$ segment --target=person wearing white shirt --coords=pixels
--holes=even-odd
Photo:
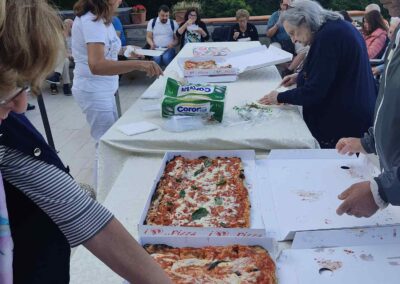
[[[160,56],[154,57],[154,61],[160,65],[166,66],[172,61],[176,54],[175,49],[178,43],[178,39],[175,33],[178,28],[177,23],[173,20],[169,19],[170,13],[169,7],[165,5],[161,5],[158,11],[158,17],[153,19],[148,22],[147,28],[146,41],[150,49],[167,48],[167,50]]]
[[[74,6],[74,11],[77,16],[74,22],[72,32],[72,54],[75,61],[74,78],[74,84],[72,90],[73,95],[86,116],[86,118],[91,127],[91,136],[98,142],[100,138],[113,124],[117,119],[117,113],[114,95],[118,88],[118,74],[122,74],[135,70],[145,71],[150,76],[157,76],[163,73],[158,65],[151,61],[142,61],[138,60],[124,61],[117,61],[121,46],[121,42],[111,22],[113,14],[119,5],[121,1],[117,0],[110,1],[104,0],[99,1],[79,0]]]

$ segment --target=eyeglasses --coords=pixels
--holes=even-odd
[[[189,16],[196,17],[197,17],[197,14],[189,14]]]
[[[18,91],[10,97],[6,99],[0,100],[0,106],[3,106],[7,104],[11,101],[18,97],[19,96],[26,91],[29,91],[29,86],[24,86],[26,87],[23,87]]]

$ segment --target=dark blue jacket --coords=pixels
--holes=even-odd
[[[348,22],[341,20],[328,21],[316,32],[303,68],[297,79],[297,88],[278,94],[278,102],[299,105],[303,106],[304,119],[314,137],[318,140],[322,148],[332,148],[341,137],[362,137],[372,124],[375,103],[377,92],[372,74],[365,42],[360,33]]]
[[[14,283],[60,284],[69,283],[69,271],[70,247],[65,237],[57,226],[46,213],[41,210],[36,204],[10,183],[3,178],[10,224],[11,232],[14,244],[13,265],[13,271]],[[20,151],[29,156],[55,166],[67,172],[68,172],[54,150],[48,145],[41,135],[23,114],[10,113],[7,119],[3,121],[0,126],[0,144]]]

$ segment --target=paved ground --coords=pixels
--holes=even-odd
[[[49,91],[49,86],[45,83],[43,87],[43,96],[45,103],[56,148],[63,162],[71,168],[71,172],[77,181],[93,185],[94,146],[94,142],[90,136],[90,132],[89,127],[82,112],[72,96],[66,96],[62,94],[62,88],[59,88],[61,92],[57,95],[51,95]],[[142,73],[133,72],[122,77],[119,90],[121,103],[122,112],[129,108],[155,79],[148,78]],[[40,132],[45,135],[40,113],[37,102],[35,98],[30,98],[30,103],[36,105],[36,109],[26,113],[27,116]]]

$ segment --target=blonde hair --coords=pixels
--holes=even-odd
[[[7,0],[2,0],[0,6],[0,71],[0,79],[1,89],[14,83],[14,86],[20,82],[25,82],[31,84],[31,88],[34,93],[38,93],[40,85],[47,75],[54,71],[58,55],[64,48],[64,41],[62,31],[62,22],[55,9],[44,0],[21,0],[17,1]]]
[[[248,11],[244,9],[239,9],[238,11],[237,9],[236,15],[236,19],[239,20],[240,18],[244,18],[244,17],[248,19],[249,19],[250,15]]]

